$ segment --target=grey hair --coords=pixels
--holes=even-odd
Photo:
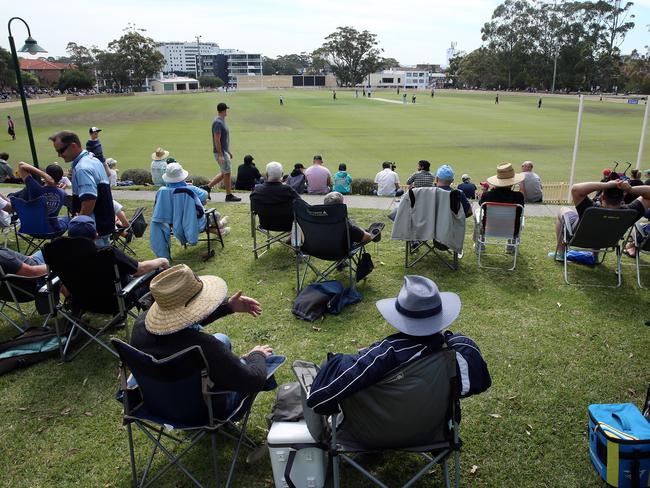
[[[328,205],[331,204],[342,204],[344,199],[342,194],[339,192],[334,191],[327,194],[324,198],[324,204]]]
[[[280,162],[273,161],[266,164],[266,169],[267,181],[274,182],[281,181],[283,174],[283,168]]]

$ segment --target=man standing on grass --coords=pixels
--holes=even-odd
[[[112,195],[108,177],[103,164],[89,152],[82,149],[81,143],[77,134],[67,131],[61,131],[49,137],[57,154],[67,162],[71,163],[72,169],[73,213],[90,216],[95,222],[99,238],[95,241],[98,246],[110,246],[110,237],[115,229],[115,216]]]
[[[99,139],[99,133],[102,129],[92,126],[94,127],[89,128],[89,135],[90,139],[86,143],[86,151],[93,154],[97,159],[103,163],[105,162],[105,158],[103,154],[103,150],[102,145]]]
[[[7,130],[9,135],[11,136],[12,140],[16,140],[15,131],[15,125],[10,115],[7,115],[8,130],[7,128]]]
[[[221,102],[217,106],[218,117],[212,122],[212,131],[213,151],[214,157],[220,167],[220,171],[206,186],[200,187],[210,193],[211,189],[223,180],[226,191],[225,202],[238,202],[242,199],[232,194],[231,171],[231,166],[232,154],[229,147],[229,129],[225,120],[229,107],[225,103]]]

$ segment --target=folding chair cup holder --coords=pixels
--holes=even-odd
[[[217,433],[236,441],[225,486],[229,487],[233,481],[236,463],[242,445],[254,450],[257,446],[245,433],[254,397],[245,397],[227,419],[216,420],[213,409],[213,399],[231,393],[212,390],[209,375],[209,367],[200,346],[193,346],[164,359],[158,360],[117,339],[111,339],[120,359],[120,389],[119,398],[123,405],[123,421],[127,429],[133,486],[142,488],[153,485],[166,473],[174,467],[184,474],[189,482],[198,487],[205,487],[181,460],[207,436],[211,442],[211,457],[213,486],[220,486],[218,464]],[[139,474],[135,448],[134,424],[152,445],[144,468]],[[154,461],[158,453],[169,461],[153,475]]]
[[[481,205],[475,220],[475,247],[478,267],[492,269],[505,269],[509,271],[514,271],[516,267],[520,241],[520,234],[524,225],[523,206],[518,204],[494,202],[485,202]],[[512,256],[511,265],[507,268],[486,265],[481,258],[485,256]],[[506,253],[500,252],[486,252],[489,245],[505,249]]]
[[[349,277],[349,286],[354,287],[356,281],[354,277],[364,246],[360,245],[353,246],[350,240],[346,204],[316,205],[311,206],[302,200],[297,200],[293,203],[294,217],[294,232],[296,236],[302,233],[302,243],[295,248],[296,260],[296,284],[297,292],[301,291],[305,283],[307,275],[310,270],[316,275],[316,281],[324,281],[335,271],[347,268]],[[325,269],[321,270],[314,263],[313,258],[331,262]]]
[[[613,209],[597,207],[590,207],[585,210],[578,223],[577,229],[573,230],[567,218],[563,218],[563,227],[562,238],[565,249],[563,260],[564,281],[569,285],[576,285],[569,281],[569,263],[567,256],[570,250],[581,250],[591,252],[598,255],[596,264],[602,264],[608,252],[614,252],[616,257],[616,271],[617,283],[612,287],[620,287],[622,283],[622,258],[621,243],[638,218],[636,211],[631,209]],[[604,287],[613,285],[579,283],[582,286]]]
[[[454,471],[454,486],[458,488],[460,481],[460,450],[462,443],[459,435],[460,404],[457,392],[456,361],[454,351],[445,349],[439,352],[407,364],[388,374],[381,381],[339,401],[344,421],[339,423],[340,413],[331,416],[328,423],[306,405],[306,398],[318,369],[314,364],[303,361],[294,362],[293,369],[302,389],[303,407],[308,427],[315,439],[327,444],[332,461],[333,485],[337,488],[341,485],[342,463],[350,465],[379,487],[389,487],[362,465],[358,455],[371,452],[404,452],[418,454],[424,461],[424,465],[402,487],[409,487],[426,474],[437,464],[441,465],[443,477],[447,487],[451,486],[448,459],[453,455]]]

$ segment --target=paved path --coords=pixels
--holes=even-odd
[[[350,208],[365,209],[373,209],[384,210],[388,213],[399,200],[394,198],[370,196],[352,195],[345,196],[345,202]],[[129,200],[154,201],[156,191],[119,190],[115,187],[112,192],[116,201]],[[525,205],[525,216],[534,217],[553,217],[557,215],[560,205],[531,204]],[[302,198],[310,204],[317,204],[322,203],[323,196],[309,195],[302,195]],[[16,185],[7,185],[5,186],[0,186],[0,192],[4,195],[18,190],[20,188]],[[223,203],[225,193],[221,192],[216,192],[212,194],[212,199],[211,203]],[[249,193],[235,193],[242,199],[241,204],[250,204]],[[477,207],[477,203],[475,201],[472,206]]]

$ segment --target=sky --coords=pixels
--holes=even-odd
[[[312,51],[321,46],[326,36],[335,31],[338,26],[350,26],[375,33],[385,57],[393,57],[405,66],[423,63],[446,64],[446,52],[453,41],[459,50],[469,52],[481,45],[480,28],[488,21],[499,0],[411,0],[405,3],[393,0],[328,0],[319,2],[303,0],[237,0],[228,2],[209,0],[184,0],[180,2],[165,0],[115,0],[100,2],[66,0],[63,4],[49,0],[34,0],[24,4],[15,1],[3,7],[0,25],[5,25],[10,16],[20,16],[28,22],[32,35],[48,52],[47,56],[62,56],[69,41],[105,49],[110,41],[121,36],[124,28],[130,23],[147,30],[145,34],[157,41],[193,41],[200,35],[202,42],[216,42],[223,48],[233,48],[270,57],[286,54]],[[636,26],[627,36],[621,47],[623,53],[628,53],[633,49],[643,50],[650,42],[650,0],[636,0],[632,9]],[[12,30],[18,49],[27,36],[24,24],[14,20]],[[6,35],[0,37],[0,46],[9,49]]]

